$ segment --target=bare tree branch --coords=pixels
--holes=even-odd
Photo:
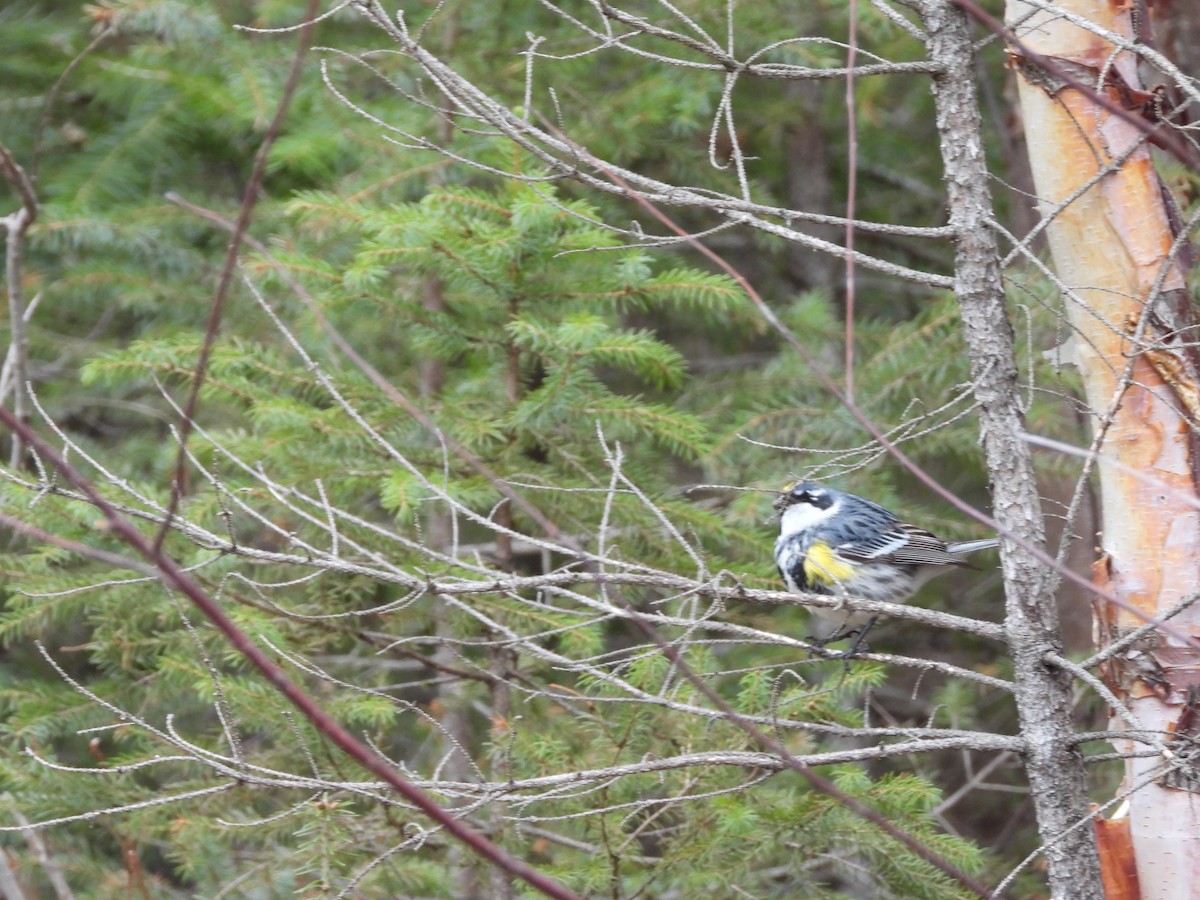
[[[1044,542],[1043,517],[1029,447],[1024,441],[1023,411],[1018,390],[1012,326],[1007,318],[995,236],[989,224],[993,214],[975,90],[973,54],[966,15],[950,0],[925,0],[920,11],[929,37],[929,54],[943,66],[943,73],[933,79],[936,116],[950,199],[950,219],[959,231],[956,265],[956,289],[980,407],[981,437],[993,491],[995,517],[1002,527],[1001,557],[1006,589],[1006,631],[1013,660],[1018,714],[1028,744],[1026,766],[1048,861],[1052,892],[1099,900],[1104,896],[1093,830],[1075,826],[1089,817],[1082,758],[1071,741],[1071,682],[1067,672],[1047,662],[1044,654],[1061,646],[1061,633],[1052,592],[1058,581],[1056,571],[1048,571],[1028,546],[1041,548]],[[1024,538],[1019,544],[1007,538],[1015,534]]]
[[[255,204],[259,197],[270,151],[280,134],[303,70],[303,65],[312,37],[319,0],[308,0],[296,51],[273,116],[260,144],[244,191],[237,221],[230,239],[211,305],[200,353],[195,366],[190,389],[179,426],[180,438],[172,489],[165,519],[155,538],[156,550],[160,549],[185,491],[187,444],[198,408],[200,394],[221,323],[241,244],[239,237],[248,228]]]
[[[7,232],[6,251],[6,281],[10,334],[10,344],[4,367],[13,391],[13,410],[18,419],[24,422],[29,422],[28,394],[29,388],[28,358],[27,311],[24,294],[24,267],[27,232],[37,218],[39,209],[32,180],[6,147],[0,143],[0,171],[17,193],[21,201],[21,207],[0,220]],[[10,466],[15,469],[23,462],[25,451],[22,440],[14,435],[10,456]]]
[[[474,851],[523,880],[546,896],[568,900],[576,895],[498,847],[481,834],[442,809],[409,781],[398,775],[392,767],[349,733],[293,682],[284,673],[186,573],[177,563],[163,552],[160,541],[151,542],[102,497],[91,484],[27,426],[6,409],[0,408],[0,419],[6,427],[18,434],[63,477],[88,497],[90,502],[102,513],[114,533],[153,564],[164,584],[183,593],[221,630],[231,644],[326,737],[362,766],[377,776]]]

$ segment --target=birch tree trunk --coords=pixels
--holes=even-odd
[[[1171,252],[1174,241],[1163,194],[1142,129],[1101,105],[1062,76],[1096,89],[1116,104],[1131,108],[1140,88],[1136,55],[1061,15],[1073,13],[1118,36],[1134,41],[1132,7],[1098,0],[1067,0],[1046,11],[1042,3],[1008,0],[1007,17],[1021,43],[1013,53],[1033,175],[1043,215],[1054,216],[1046,231],[1073,334],[1069,348],[1082,374],[1087,402],[1093,413],[1102,506],[1102,555],[1094,567],[1095,582],[1129,606],[1097,605],[1097,641],[1103,647],[1167,611],[1200,585],[1200,519],[1196,504],[1195,358],[1182,339],[1194,340],[1192,311],[1180,269]],[[1200,897],[1200,804],[1192,793],[1196,780],[1162,776],[1167,753],[1128,759],[1123,789],[1130,790],[1129,822],[1142,898]],[[1114,713],[1115,730],[1150,729],[1179,755],[1183,740],[1165,740],[1188,706],[1188,687],[1200,681],[1200,658],[1178,635],[1200,635],[1200,609],[1193,606],[1145,639],[1107,661],[1101,673],[1132,714],[1133,721]],[[1146,750],[1144,742],[1118,741],[1121,751]],[[1058,74],[1039,64],[1038,55],[1050,60]]]

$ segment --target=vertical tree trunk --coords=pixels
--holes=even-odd
[[[991,221],[994,217],[980,123],[971,35],[965,15],[951,0],[929,0],[922,8],[930,59],[942,66],[933,84],[939,140],[946,176],[951,224],[957,229],[956,288],[979,401],[983,450],[992,484],[995,519],[1004,530],[1040,547],[1044,540],[1043,521],[1029,447],[1022,439],[1023,417],[1018,390],[1012,326],[1005,310],[997,244]],[[1045,654],[1061,648],[1056,604],[1043,566],[1028,548],[1005,540],[1001,556],[1006,588],[1006,635],[1014,663],[1015,692],[1022,736],[1028,742],[1025,761],[1054,896],[1079,900],[1104,898],[1092,829],[1075,827],[1088,815],[1083,759],[1072,741],[1070,677],[1047,664]]]
[[[1094,87],[1107,70],[1105,96],[1117,103],[1140,87],[1136,58],[1089,31],[1020,0],[1009,0],[1007,15],[1025,49],[1014,52],[1029,152],[1043,215],[1056,211],[1047,232],[1057,275],[1073,295],[1063,299],[1075,335],[1071,343],[1100,439],[1103,559],[1095,566],[1097,583],[1144,615],[1117,608],[1098,608],[1097,636],[1104,645],[1169,609],[1200,584],[1200,518],[1196,509],[1196,439],[1184,401],[1195,388],[1195,371],[1189,351],[1170,346],[1194,323],[1181,274],[1169,254],[1173,240],[1160,183],[1140,130],[1036,63],[1038,53],[1079,83]],[[1194,896],[1200,881],[1200,804],[1189,790],[1160,783],[1151,771],[1164,765],[1162,755],[1128,760],[1124,788],[1150,782],[1130,797],[1130,825],[1143,899]],[[1189,684],[1200,682],[1200,658],[1175,637],[1161,632],[1107,663],[1106,678],[1132,711],[1137,722],[1114,721],[1115,728],[1143,726],[1164,737],[1179,719]],[[1132,5],[1096,0],[1064,0],[1054,7],[1078,14],[1112,32],[1133,39]],[[1193,608],[1171,622],[1173,629],[1192,635],[1200,633],[1200,610]],[[1120,750],[1146,749],[1130,740]]]

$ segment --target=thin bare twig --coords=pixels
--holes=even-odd
[[[155,548],[159,549],[167,535],[184,493],[186,480],[186,448],[198,408],[200,395],[223,315],[238,257],[241,242],[240,237],[248,228],[254,207],[260,194],[270,151],[279,135],[301,76],[305,57],[311,41],[320,0],[308,0],[296,52],[273,117],[261,142],[244,192],[239,214],[230,239],[211,305],[200,354],[191,378],[191,387],[179,426],[180,440],[167,514],[155,538]]]
[[[39,209],[32,179],[15,159],[7,147],[0,143],[0,172],[16,191],[21,200],[21,207],[0,220],[7,232],[6,251],[6,282],[10,335],[10,344],[6,365],[13,387],[13,411],[22,422],[29,422],[28,336],[24,292],[24,263],[27,232],[37,218]],[[21,440],[14,434],[10,457],[10,466],[15,469],[23,462],[25,449]]]
[[[1035,51],[1018,38],[1010,29],[971,0],[949,0],[1010,45],[1027,62],[1041,69],[1067,86],[1083,94],[1093,103],[1150,137],[1152,141],[1170,153],[1186,166],[1194,169],[1198,163],[1193,149],[1160,123],[1151,123],[1117,104],[1091,86],[1078,80],[1052,59]],[[1063,14],[1060,9],[1055,8],[1055,14]]]
[[[415,403],[386,378],[350,344],[328,319],[314,299],[301,284],[289,276],[279,264],[275,262],[267,247],[243,230],[237,233],[235,224],[213,211],[189,202],[177,194],[169,193],[168,200],[234,233],[234,240],[244,242],[258,251],[285,275],[288,284],[333,343],[369,380],[393,402],[433,434],[468,465],[481,475],[540,527],[547,536],[569,548],[579,550],[579,543],[564,532],[522,494],[490,468],[480,457],[444,431]]]
[[[846,250],[845,263],[845,312],[844,363],[845,391],[848,401],[853,403],[855,399],[855,346],[856,286],[855,278],[854,227],[857,200],[858,130],[855,83],[858,42],[857,19],[857,0],[850,0],[847,11],[849,23],[849,31],[845,86],[845,102],[847,118],[847,185],[845,241]]]
[[[576,895],[494,844],[467,824],[443,809],[408,780],[400,776],[390,764],[353,736],[286,675],[283,671],[179,565],[163,551],[160,541],[150,541],[100,494],[95,487],[24,423],[20,421],[9,411],[0,406],[0,419],[6,427],[17,433],[66,480],[87,496],[90,503],[103,514],[112,532],[152,564],[159,579],[166,585],[186,595],[217,627],[234,647],[330,741],[482,857],[503,868],[547,896],[564,900],[576,900]]]

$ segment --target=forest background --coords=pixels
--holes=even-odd
[[[659,206],[751,283],[762,301],[597,168],[609,191],[562,178],[493,129],[452,117],[435,84],[356,3],[319,21],[290,90],[296,44],[303,3],[18,3],[0,9],[0,141],[37,199],[21,258],[7,256],[24,298],[0,393],[225,608],[235,623],[333,716],[478,832],[583,896],[964,896],[963,884],[791,770],[703,696],[685,669],[795,755],[960,871],[1023,897],[1044,892],[1033,809],[1016,745],[1010,661],[993,634],[938,630],[935,615],[881,625],[864,660],[830,661],[807,643],[807,612],[777,593],[772,493],[794,477],[817,477],[876,500],[950,539],[985,534],[896,463],[832,392],[828,378],[942,487],[981,510],[989,505],[970,366],[951,289],[954,260],[928,75],[909,18],[882,3],[646,3],[636,14],[758,51],[755,62],[831,71],[846,64],[848,38],[868,76],[793,79],[672,65],[596,40],[600,5],[454,0],[405,4],[403,26],[441,60],[547,131],[568,133],[573,151],[700,194],[728,192],[782,212],[777,235],[687,206]],[[105,519],[21,440],[9,441],[0,507],[6,516],[0,670],[3,879],[12,897],[516,896],[529,888],[471,853],[358,769],[279,695],[181,595],[135,565]],[[1005,271],[1029,432],[1080,446],[1090,439],[1075,373],[1056,354],[1068,331],[1046,270],[1017,258]],[[1039,222],[1003,44],[977,26],[985,146],[1000,223],[1023,236]],[[1046,452],[1035,457],[1051,533],[1072,506],[1073,568],[1090,563],[1096,511],[1072,501],[1080,460]],[[1000,577],[990,559],[923,589],[919,606],[994,623],[1003,618]],[[1084,593],[1068,585],[1061,594],[1067,651],[1086,656],[1091,625]],[[1088,742],[1092,796],[1107,802],[1122,774],[1107,742]],[[254,207],[222,307],[213,305],[248,183]],[[627,46],[698,62],[706,53],[644,33]],[[1080,689],[1073,725],[1102,732],[1105,705]],[[258,180],[250,174],[284,96],[289,101]],[[1195,196],[1193,175],[1163,169],[1184,206]],[[852,268],[824,248],[849,241],[863,255]],[[1170,30],[1167,51],[1186,57],[1187,29]],[[22,203],[13,176],[0,193],[5,211]]]

